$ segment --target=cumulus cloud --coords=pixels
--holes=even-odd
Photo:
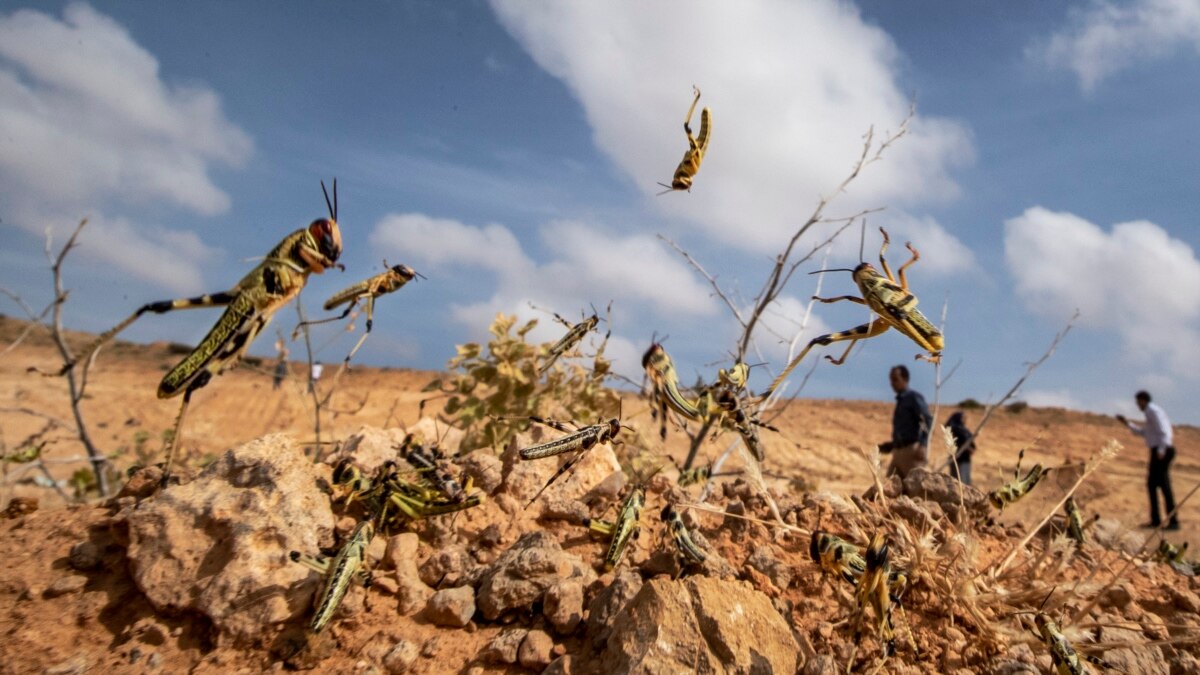
[[[598,146],[648,197],[658,190],[655,181],[668,181],[687,145],[682,126],[694,83],[703,90],[701,105],[713,109],[713,140],[691,194],[667,194],[651,202],[666,215],[690,220],[723,243],[755,252],[776,251],[813,208],[819,195],[831,192],[848,173],[862,149],[862,134],[874,124],[878,133],[897,126],[909,111],[909,96],[897,86],[897,47],[883,30],[866,24],[851,3],[822,0],[800,3],[771,0],[750,3],[690,2],[639,3],[575,2],[536,6],[510,0],[492,1],[500,21],[544,69],[564,82],[582,105]],[[893,146],[884,160],[871,166],[839,201],[835,211],[882,205],[908,207],[950,197],[958,192],[949,170],[973,157],[969,134],[959,123],[945,119],[917,115],[911,122],[910,137]]]
[[[1019,398],[1027,402],[1030,406],[1039,407],[1054,407],[1072,410],[1087,410],[1088,408],[1068,389],[1033,389],[1021,394]]]
[[[392,214],[381,219],[372,232],[371,243],[388,255],[403,256],[435,269],[452,267],[485,269],[495,275],[495,284],[490,287],[491,298],[452,307],[454,318],[473,328],[487,325],[497,311],[527,315],[531,303],[569,316],[594,302],[619,299],[622,306],[645,309],[680,317],[712,314],[716,308],[708,290],[681,261],[654,238],[642,235],[618,236],[603,234],[584,224],[571,221],[554,222],[541,229],[541,239],[550,256],[549,262],[534,263],[509,228],[495,223],[477,227],[449,219],[432,218],[423,214]]]
[[[1200,264],[1189,244],[1171,237],[1162,227],[1147,221],[1118,222],[1110,232],[1074,214],[1034,207],[1005,222],[1005,256],[1019,296],[1032,312],[1060,319],[1079,308],[1082,324],[1113,332],[1121,338],[1130,356],[1140,363],[1164,356],[1180,375],[1200,377],[1200,357],[1194,349],[1200,341]]]
[[[0,194],[14,223],[37,233],[49,222],[62,232],[84,213],[158,202],[208,216],[228,210],[230,199],[207,176],[211,164],[240,166],[252,152],[251,139],[223,116],[217,95],[205,87],[169,85],[162,80],[156,58],[135,42],[121,25],[86,4],[68,4],[61,19],[37,11],[21,10],[0,17]],[[122,245],[139,254],[118,252],[102,241],[92,248],[107,251],[107,258],[144,278],[177,288],[192,281],[166,282],[160,271],[141,271],[148,258],[180,257],[177,278],[199,279],[199,266],[171,247],[182,242],[193,254],[204,248],[193,235],[139,225],[128,219],[98,217],[92,228],[124,237]]]
[[[1130,0],[1122,2],[1111,0],[1095,0],[1083,8],[1071,12],[1069,24],[1029,50],[1029,54],[1054,66],[1075,71],[1083,91],[1091,91],[1104,79],[1121,70],[1142,62],[1162,59],[1188,47],[1200,53],[1200,5],[1193,0]]]

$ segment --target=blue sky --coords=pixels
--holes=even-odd
[[[1033,403],[1132,413],[1132,391],[1148,387],[1176,421],[1200,422],[1200,277],[1195,122],[1200,116],[1200,2],[1177,0],[1104,0],[1068,3],[916,2],[577,3],[537,4],[498,0],[492,3],[88,4],[53,2],[0,11],[0,283],[37,306],[49,299],[49,277],[41,251],[47,226],[61,239],[84,214],[92,218],[69,272],[68,326],[102,331],[145,301],[226,289],[284,235],[325,213],[318,180],[338,177],[346,270],[311,278],[306,307],[390,263],[406,263],[429,277],[377,303],[376,328],[357,359],[377,365],[440,369],[458,342],[480,338],[497,310],[535,316],[529,302],[570,315],[614,301],[612,356],[632,376],[653,332],[662,335],[685,380],[714,371],[735,345],[736,325],[702,280],[655,236],[662,233],[686,248],[747,306],[788,236],[851,169],[867,129],[895,130],[915,97],[918,114],[906,136],[831,205],[828,216],[886,206],[868,219],[868,258],[877,250],[879,224],[893,233],[892,261],[902,262],[906,238],[923,252],[908,278],[934,320],[948,304],[946,364],[963,363],[941,392],[943,401],[996,399],[1039,356],[1077,307],[1082,317],[1059,351],[1028,383],[1021,397]],[[803,397],[888,399],[887,366],[911,362],[917,346],[892,331],[861,346],[843,367],[818,366]],[[654,196],[686,148],[680,125],[696,83],[713,113],[713,141],[692,192]],[[757,341],[761,358],[778,371],[796,332],[818,277],[796,277]],[[124,337],[195,342],[216,319],[215,309],[143,318]],[[864,322],[861,307],[818,306],[800,339]],[[318,336],[323,360],[339,361],[356,338],[332,328]],[[846,266],[859,256],[856,231],[835,243],[829,265]],[[846,273],[825,276],[822,294],[840,295],[856,290]],[[917,363],[914,384],[932,397],[933,369]],[[276,326],[288,332],[296,317],[291,307],[277,314]],[[559,330],[545,320],[536,337],[553,340]],[[270,338],[253,351],[270,354]]]

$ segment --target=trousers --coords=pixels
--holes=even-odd
[[[892,457],[887,471],[888,475],[897,475],[903,480],[913,469],[925,466],[927,461],[926,450],[923,444],[918,441],[909,445],[895,446],[892,451]]]
[[[1175,505],[1169,474],[1170,465],[1175,456],[1175,448],[1169,445],[1165,450],[1163,457],[1159,458],[1155,448],[1151,449],[1147,484],[1150,502],[1150,521],[1152,525],[1158,526],[1161,521],[1157,492],[1161,490],[1167,513],[1171,514],[1169,522],[1173,524],[1177,522],[1177,514],[1174,513]]]

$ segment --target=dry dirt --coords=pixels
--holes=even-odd
[[[4,464],[0,507],[14,497],[34,497],[41,505],[36,512],[0,520],[5,561],[0,575],[0,672],[148,672],[238,672],[283,667],[266,646],[258,650],[219,644],[200,616],[157,616],[125,571],[124,552],[108,526],[114,510],[94,503],[65,506],[51,489],[34,484],[30,465]],[[1054,466],[1086,459],[1113,437],[1126,446],[1121,455],[1103,465],[1076,493],[1086,514],[1099,513],[1133,531],[1146,518],[1145,447],[1111,418],[1062,409],[1028,409],[1018,413],[998,411],[980,440],[974,471],[976,485],[985,491],[1000,485],[1002,471],[1010,475],[1020,449],[1027,448],[1025,462]],[[854,447],[869,447],[888,436],[891,408],[886,402],[798,400],[775,422],[783,434],[766,433],[768,484],[790,504],[802,503],[801,491],[859,495],[873,483],[870,468]],[[230,448],[270,433],[287,432],[304,444],[314,440],[312,401],[304,389],[299,362],[281,389],[272,390],[272,361],[227,372],[195,395],[184,432],[184,454],[192,465],[204,464]],[[153,392],[162,374],[182,357],[177,347],[165,344],[140,345],[118,342],[104,350],[93,369],[83,410],[95,442],[122,468],[140,460],[134,449],[141,437],[145,461],[156,461],[162,432],[172,426],[179,399],[159,401]],[[422,647],[414,672],[529,671],[479,662],[477,655],[504,627],[497,622],[472,621],[466,629],[441,628],[422,618],[372,611],[356,620],[354,630],[334,630],[336,643],[321,672],[363,672],[379,667],[370,644],[403,638]],[[31,367],[51,371],[61,362],[45,330],[38,328],[19,346],[0,357],[0,441],[9,449],[46,427],[48,419],[71,420],[64,380],[28,371]],[[343,378],[322,426],[322,440],[343,440],[362,427],[402,427],[418,420],[421,390],[437,373],[356,367]],[[809,615],[813,602],[803,591],[817,589],[818,572],[807,557],[807,541],[779,540],[759,525],[731,534],[718,517],[701,515],[702,531],[737,571],[759,542],[776,541],[778,557],[801,578],[791,589],[777,589],[754,572],[742,574],[763,591],[787,601],[794,631],[820,645],[832,614]],[[1020,532],[1056,503],[1071,482],[1051,472],[1048,484],[1001,515],[999,529]],[[1178,500],[1200,483],[1200,428],[1176,427],[1178,456],[1172,476]],[[1164,568],[1144,566],[1132,573],[1135,590],[1145,591],[1144,604],[1166,619],[1174,611],[1163,586],[1197,587]],[[52,473],[60,479],[85,466],[67,428],[50,428],[44,456]],[[535,525],[558,535],[565,549],[599,566],[602,549],[570,524],[559,521]],[[79,581],[68,562],[73,545],[92,540],[102,560]],[[1166,536],[1171,542],[1200,541],[1200,498],[1181,508],[1182,531]],[[918,643],[936,644],[945,619],[910,607]],[[8,345],[26,324],[0,318],[0,345]],[[624,405],[627,423],[650,420],[629,396]],[[557,651],[576,654],[581,636],[559,638]],[[643,537],[634,560],[647,560],[656,537]],[[665,452],[682,458],[679,434],[674,434]],[[921,670],[942,670],[936,662],[917,662]],[[1115,552],[1101,566],[1120,568]],[[91,336],[71,335],[73,345],[85,344]],[[710,460],[723,444],[705,446]],[[975,424],[981,411],[969,411],[968,424]],[[652,501],[646,511],[656,514],[662,503]],[[835,596],[825,591],[829,609],[836,607]]]

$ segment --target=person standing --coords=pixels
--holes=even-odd
[[[319,361],[317,361],[312,364],[308,386],[308,390],[310,393],[314,391],[315,387],[321,376],[323,371],[323,364]]]
[[[278,390],[283,382],[287,377],[289,371],[288,362],[289,350],[281,337],[275,344],[277,352],[277,362],[273,379],[273,389]]]
[[[966,426],[963,411],[955,411],[947,420],[946,425],[955,441],[956,453],[950,472],[964,484],[971,485],[971,460],[976,447],[974,436]]]
[[[1138,407],[1145,415],[1144,423],[1140,426],[1131,422],[1122,415],[1116,416],[1131,432],[1143,438],[1149,450],[1149,467],[1147,484],[1150,502],[1150,521],[1142,527],[1158,528],[1162,525],[1156,491],[1161,490],[1169,520],[1165,530],[1179,530],[1179,523],[1169,475],[1170,465],[1175,456],[1175,449],[1173,445],[1173,432],[1169,419],[1161,407],[1153,403],[1150,394],[1143,390],[1135,393],[1135,401]]]
[[[897,475],[903,480],[913,469],[925,466],[927,459],[927,441],[932,418],[925,400],[922,395],[909,387],[910,374],[905,365],[896,365],[889,372],[890,384],[896,395],[896,404],[893,415],[892,428],[892,439],[880,445],[879,449],[881,453],[891,453],[892,457],[888,470],[888,475]]]

